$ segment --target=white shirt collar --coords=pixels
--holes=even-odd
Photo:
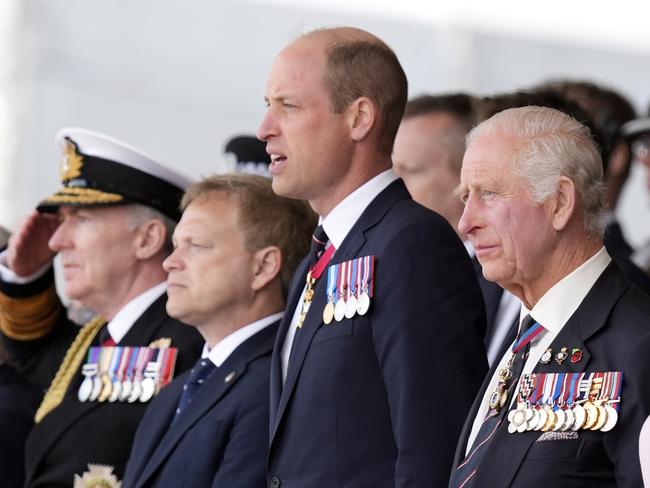
[[[221,366],[237,347],[258,332],[281,319],[283,312],[278,313],[265,317],[241,328],[230,334],[217,343],[210,351],[206,342],[204,346],[201,358],[209,358],[217,367]]]
[[[391,184],[397,177],[392,169],[388,169],[369,180],[347,196],[320,222],[331,242],[338,250],[349,232],[365,210],[378,194]]]
[[[475,249],[472,244],[468,239],[467,239],[463,241],[463,244],[467,252],[472,259],[474,258],[476,253]]]
[[[603,246],[601,249],[588,260],[565,277],[548,290],[530,311],[522,304],[520,315],[520,322],[528,313],[547,330],[557,334],[577,309],[597,280],[612,260]]]
[[[167,289],[167,282],[161,282],[133,299],[122,308],[118,312],[108,324],[108,330],[111,337],[118,344],[129,331],[135,322]]]

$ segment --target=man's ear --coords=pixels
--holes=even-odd
[[[275,246],[269,246],[255,252],[253,256],[253,274],[251,288],[255,291],[261,290],[276,278],[280,274],[282,263],[282,257],[281,250]]]
[[[164,247],[167,236],[167,230],[164,224],[159,219],[152,219],[138,226],[135,232],[136,233],[134,241],[135,250],[135,254],[138,259],[145,260],[154,256]]]
[[[553,227],[556,231],[560,231],[564,229],[574,214],[577,203],[577,194],[575,186],[572,180],[565,176],[561,176],[559,182],[558,189],[552,203],[551,212],[551,219]]]
[[[373,102],[368,97],[360,97],[353,102],[346,110],[346,114],[349,126],[350,134],[353,141],[357,142],[365,138],[377,123],[378,119],[378,112]]]

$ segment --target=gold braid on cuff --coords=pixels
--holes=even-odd
[[[56,294],[55,287],[52,285],[45,290],[33,296],[22,298],[16,298],[0,293],[0,331],[11,339],[22,341],[38,339],[46,335],[56,324],[61,309],[61,305]]]

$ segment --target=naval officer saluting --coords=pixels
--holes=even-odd
[[[166,315],[165,273],[161,264],[171,249],[171,233],[180,214],[178,208],[182,194],[191,181],[142,152],[108,136],[82,129],[64,129],[56,137],[64,155],[61,167],[62,189],[43,200],[12,237],[6,252],[0,258],[0,330],[14,366],[38,386],[48,390],[36,415],[36,424],[26,444],[26,487],[70,487],[76,474],[85,472],[89,463],[107,465],[121,478],[138,422],[152,396],[175,374],[189,368],[200,354],[201,339],[195,330]],[[62,263],[66,294],[99,315],[81,329],[70,322],[54,291],[51,262],[57,252]]]

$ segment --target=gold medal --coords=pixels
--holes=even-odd
[[[112,382],[109,377],[106,373],[101,376],[102,386],[103,384],[101,392],[97,401],[104,402],[110,397],[112,389]]]
[[[594,431],[599,430],[606,424],[607,420],[607,412],[602,405],[602,401],[594,402],[598,412],[598,417],[596,423],[590,429]]]
[[[328,302],[323,310],[323,322],[327,325],[331,324],[334,318],[334,305],[332,301],[328,301]]]
[[[590,430],[594,426],[598,420],[598,409],[591,401],[587,401],[584,405],[584,409],[586,414],[586,419],[582,427],[582,428],[586,430]]]
[[[555,423],[556,416],[551,406],[547,406],[543,408],[546,412],[548,416],[546,422],[542,428],[540,429],[544,432],[550,431]]]
[[[566,421],[566,415],[564,411],[560,408],[556,409],[558,410],[554,410],[554,413],[556,417],[554,424],[551,429],[551,430],[556,432],[561,430],[561,429],[564,425]]]
[[[608,432],[613,429],[616,424],[618,420],[618,413],[614,407],[607,403],[604,407],[607,413],[607,420],[603,426],[599,429],[603,432]]]

